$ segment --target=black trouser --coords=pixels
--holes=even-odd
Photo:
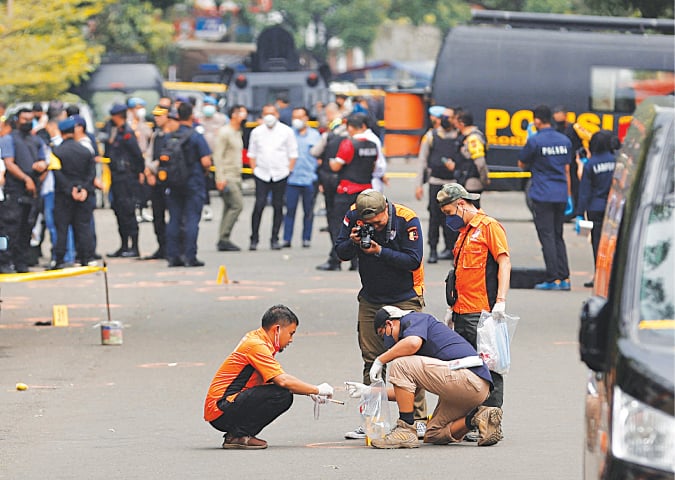
[[[266,182],[254,176],[255,180],[256,191],[255,189],[256,198],[252,216],[252,224],[251,243],[258,243],[259,239],[259,229],[263,211],[267,203],[267,198],[270,192],[272,193],[273,219],[271,242],[278,242],[280,228],[283,220],[283,211],[284,197],[287,181],[287,177],[281,180]]]
[[[566,207],[566,203],[543,202],[532,200],[534,211],[534,222],[542,249],[546,270],[546,281],[551,282],[558,280],[564,280],[569,278],[569,268],[566,248],[563,237],[564,213]]]
[[[436,249],[439,242],[439,227],[442,231],[446,250],[452,250],[460,232],[454,232],[450,229],[445,227],[445,215],[441,210],[436,199],[437,193],[442,189],[442,185],[429,184],[429,195],[428,210],[430,215],[429,220],[428,243],[432,249]]]
[[[27,268],[30,245],[31,233],[35,218],[30,214],[35,212],[35,203],[38,201],[26,194],[6,193],[5,200],[2,204],[3,230],[5,231],[1,234],[8,238],[8,249],[0,263],[8,267],[12,262],[16,268],[22,270]]]
[[[340,260],[335,251],[335,242],[339,236],[343,220],[346,214],[349,210],[351,206],[356,200],[359,194],[358,192],[353,194],[336,194],[334,198],[334,207],[332,212],[329,217],[329,228],[333,247],[331,251],[329,261],[332,263],[339,264]]]
[[[597,261],[597,256],[601,234],[604,217],[604,211],[587,211],[588,220],[593,222],[593,226],[591,232],[591,240],[593,252],[594,266]]]
[[[112,207],[116,216],[118,225],[118,229],[122,242],[122,248],[128,249],[128,238],[138,238],[138,226],[135,213],[135,207],[138,188],[138,181],[132,174],[121,174],[118,176],[113,175],[111,186],[112,198]]]
[[[71,196],[61,192],[55,193],[54,208],[54,220],[57,234],[56,243],[54,250],[55,258],[57,264],[63,263],[65,254],[67,249],[67,238],[68,226],[72,225],[75,241],[77,256],[83,266],[93,259],[94,247],[92,235],[91,223],[95,202],[95,196],[90,194],[84,202],[74,201]]]
[[[453,313],[454,330],[472,345],[475,350],[477,343],[477,332],[478,324],[481,314],[477,313],[459,314]],[[490,371],[493,380],[494,388],[483,404],[483,405],[493,407],[502,407],[503,403],[504,384],[502,375],[492,371]]]
[[[161,186],[156,185],[151,187],[150,193],[150,197],[153,215],[153,224],[154,230],[158,243],[159,250],[163,255],[165,252],[166,230],[166,223],[165,214],[167,207],[166,208],[165,188]]]
[[[220,417],[210,422],[213,427],[220,431],[229,433],[232,437],[255,436],[273,421],[290,408],[293,402],[293,394],[288,390],[273,384],[267,384],[250,388],[238,394],[233,403],[222,398],[218,403],[218,408],[224,412]]]

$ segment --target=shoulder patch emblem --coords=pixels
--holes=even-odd
[[[411,241],[417,241],[419,237],[417,227],[412,227],[408,229],[408,239]]]

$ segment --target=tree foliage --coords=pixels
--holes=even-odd
[[[96,43],[104,45],[107,53],[112,54],[134,53],[147,55],[150,61],[157,64],[161,69],[168,66],[169,50],[172,40],[174,29],[173,25],[162,20],[162,10],[154,7],[152,3],[140,0],[125,0],[122,2],[112,3],[97,17],[96,28],[91,32],[92,38]]]
[[[0,72],[0,98],[9,101],[20,99],[34,100],[52,98],[67,90],[71,84],[76,84],[83,75],[92,70],[98,62],[98,57],[103,51],[103,47],[90,44],[84,39],[83,31],[89,18],[98,14],[110,0],[90,0],[84,4],[81,0],[53,0],[46,2],[39,0],[23,0],[10,3],[11,8],[9,12],[7,3],[0,3],[0,65],[4,65]]]

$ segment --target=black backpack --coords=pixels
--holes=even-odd
[[[159,165],[157,175],[157,180],[160,185],[170,187],[183,186],[190,175],[192,166],[186,154],[186,144],[189,140],[193,132],[193,128],[182,132],[172,132],[165,137],[159,156]]]

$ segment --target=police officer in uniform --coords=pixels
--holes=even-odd
[[[33,126],[33,111],[24,107],[17,113],[16,122],[16,129],[9,134],[9,140],[5,142],[2,157],[6,166],[5,202],[3,206],[3,216],[5,227],[5,233],[9,240],[9,253],[16,272],[25,274],[28,270],[31,231],[36,219],[38,211],[38,196],[40,187],[41,177],[47,170],[47,164],[45,158],[45,145],[39,137],[31,133]]]
[[[372,188],[372,175],[378,153],[377,145],[366,138],[365,133],[368,128],[366,116],[360,113],[350,114],[347,120],[347,130],[350,137],[341,140],[335,157],[329,160],[331,170],[338,173],[338,185],[336,191],[333,225],[341,225],[343,217],[355,201],[358,194],[365,190]],[[337,239],[339,230],[334,234]]]
[[[138,226],[135,213],[135,192],[137,191],[140,178],[144,169],[144,159],[135,134],[126,121],[127,107],[122,104],[114,104],[110,110],[111,120],[111,133],[105,147],[105,156],[110,158],[112,205],[117,219],[121,245],[118,250],[107,255],[111,257],[138,257]]]
[[[557,290],[568,291],[571,287],[569,277],[569,266],[565,243],[563,237],[563,230],[567,200],[571,195],[570,167],[572,156],[572,142],[565,136],[552,128],[552,114],[549,106],[541,105],[534,109],[534,125],[537,129],[537,134],[529,138],[520,153],[518,163],[519,167],[532,172],[532,183],[528,193],[533,205],[535,227],[541,244],[546,270],[546,280],[533,288],[540,290]]]
[[[56,263],[53,269],[60,269],[65,267],[64,258],[66,251],[68,226],[72,226],[74,234],[77,256],[84,267],[93,259],[94,253],[91,224],[95,202],[95,193],[94,180],[96,175],[94,153],[74,138],[74,133],[76,121],[72,116],[59,122],[58,126],[63,138],[63,142],[52,150],[56,159],[50,164],[50,168],[53,172],[55,180],[55,192],[54,219],[57,233],[56,237],[55,256]]]
[[[460,154],[455,166],[455,178],[468,192],[480,194],[489,183],[488,170],[486,159],[486,141],[485,136],[475,124],[472,113],[466,110],[463,110],[456,113],[456,124],[460,134]],[[475,200],[475,206],[480,209],[480,200]]]
[[[335,213],[335,200],[339,180],[338,173],[333,171],[330,166],[330,159],[335,158],[341,143],[348,135],[347,129],[339,112],[337,105],[329,102],[325,109],[326,115],[329,122],[329,130],[322,135],[321,141],[310,150],[310,154],[321,160],[318,170],[319,182],[323,190],[325,200],[326,214],[331,242],[331,246],[333,246],[340,228],[341,213]],[[341,270],[340,261],[335,252],[334,247],[331,247],[328,260],[324,263],[315,267],[319,270],[328,271]]]
[[[421,181],[418,185],[416,191],[416,197],[419,201],[423,195],[423,187],[424,177],[428,176],[429,193],[428,208],[430,214],[429,223],[428,240],[430,248],[428,263],[436,263],[439,259],[451,259],[454,245],[457,235],[448,229],[443,228],[445,221],[445,217],[441,211],[436,200],[436,196],[444,184],[455,182],[455,165],[458,160],[459,152],[458,132],[454,126],[454,109],[439,106],[429,108],[430,118],[438,116],[438,125],[427,132],[423,138],[418,158],[425,172],[419,177]],[[437,246],[439,242],[439,228],[443,233],[445,248],[439,256],[437,252]]]

